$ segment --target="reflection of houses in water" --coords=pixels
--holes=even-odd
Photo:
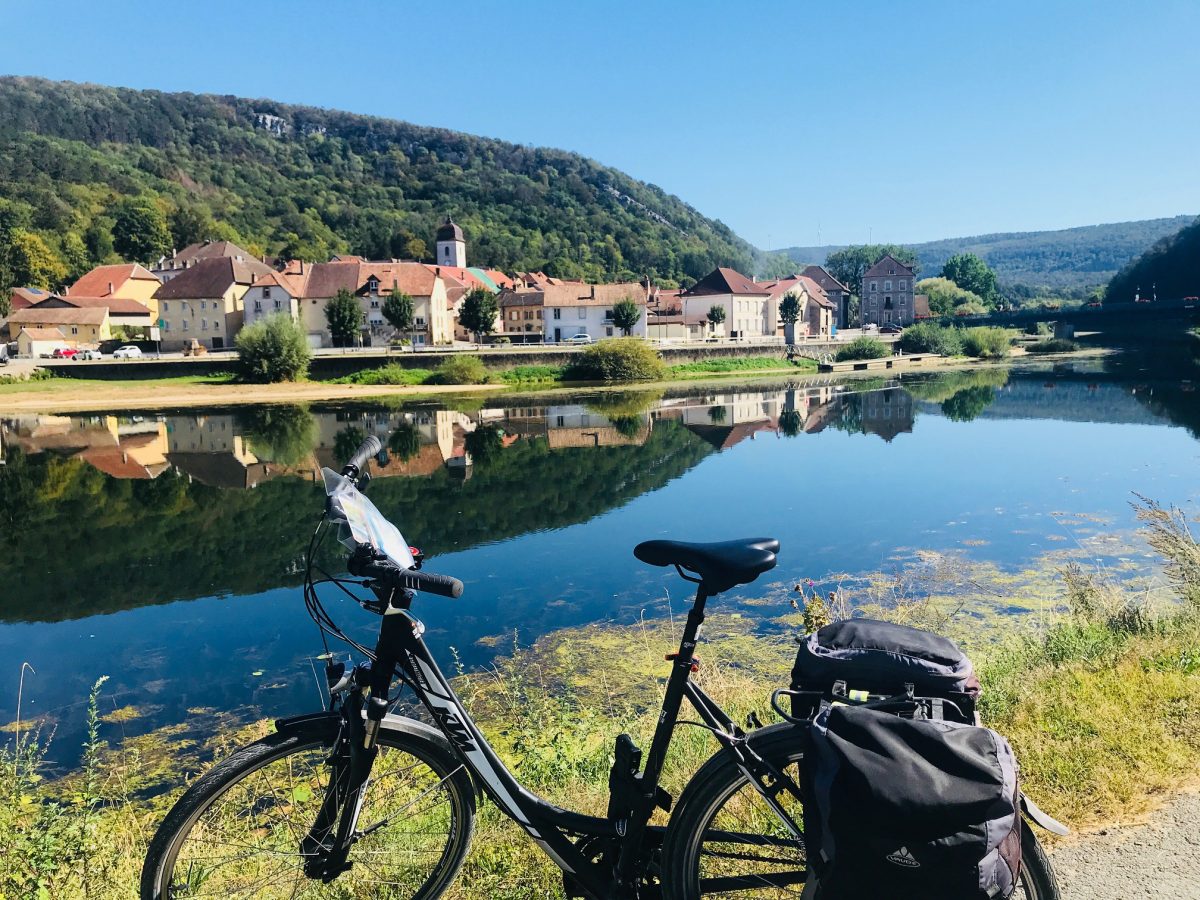
[[[166,430],[162,422],[155,419],[123,418],[112,416],[82,417],[50,416],[26,416],[4,420],[4,444],[30,454],[49,452],[82,460],[108,475],[119,478],[140,479],[153,479],[168,468]]]
[[[863,432],[878,435],[889,443],[899,434],[912,432],[915,419],[914,405],[912,395],[899,386],[857,395],[860,405],[861,426]]]
[[[663,402],[655,415],[660,418],[671,418],[681,421],[684,426],[717,449],[728,449],[762,431],[779,432],[779,415],[783,408],[784,395],[778,391],[749,391],[736,393],[716,393],[670,399]]]
[[[202,415],[198,416],[168,416],[165,423],[169,450],[167,458],[173,467],[190,479],[212,487],[243,489],[256,487],[278,473],[271,464],[258,458],[251,450],[233,415]]]
[[[442,466],[466,459],[465,436],[477,426],[467,415],[451,410],[420,409],[407,412],[380,410],[348,410],[317,414],[317,444],[314,451],[317,468],[312,475],[319,477],[319,467],[341,468],[338,452],[339,435],[343,435],[342,442],[346,442],[346,435],[366,437],[372,435],[378,437],[384,448],[381,460],[374,461],[371,472],[373,477],[411,476],[429,476]],[[419,446],[415,454],[404,458],[389,447],[391,437],[400,429],[409,427],[415,430]]]
[[[502,414],[495,422],[507,435],[527,438],[544,437],[550,450],[589,447],[644,445],[652,432],[652,415],[648,412],[631,410],[626,414],[619,414],[614,410],[607,415],[582,404],[565,404],[550,406],[513,407],[487,411]]]

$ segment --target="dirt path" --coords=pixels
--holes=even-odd
[[[1146,824],[1112,829],[1085,837],[1052,853],[1051,860],[1065,900],[1136,900],[1140,898],[1158,898],[1174,900],[1200,900],[1200,793],[1189,793],[1181,796],[1152,815]]]
[[[0,394],[0,414],[88,412],[92,411],[165,409],[192,406],[220,406],[266,403],[300,403],[324,400],[348,400],[394,396],[407,397],[503,390],[495,385],[394,386],[346,385],[319,383],[256,385],[228,384],[157,384],[141,386],[131,383],[109,386],[92,382],[75,388],[68,384],[62,387],[56,379],[51,389],[36,390],[43,385],[52,386],[49,382],[38,383],[32,390]]]

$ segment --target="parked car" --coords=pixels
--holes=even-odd
[[[880,327],[879,331],[882,334],[898,334],[902,333],[903,329],[901,325],[894,323],[889,323]]]
[[[868,323],[864,325],[862,331],[867,332],[873,332],[878,331],[878,326],[874,323]]]
[[[52,358],[59,359],[70,359],[75,357],[78,351],[74,348],[66,347],[56,347],[52,354]]]
[[[102,353],[96,349],[86,349],[74,354],[74,360],[99,360],[103,358]]]
[[[132,345],[123,345],[116,350],[113,354],[113,359],[132,359],[141,358],[143,354],[139,347]]]
[[[591,336],[586,333],[579,333],[565,340],[565,343],[574,344],[590,344],[593,342]]]

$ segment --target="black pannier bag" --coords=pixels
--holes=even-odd
[[[807,719],[816,713],[820,699],[836,700],[835,687],[844,686],[859,696],[864,692],[876,696],[892,696],[904,693],[911,683],[915,695],[951,701],[936,711],[935,716],[973,724],[980,687],[970,660],[953,641],[929,632],[906,626],[866,619],[850,619],[825,626],[802,640],[792,672],[792,691],[811,692],[811,696],[793,695],[793,715]]]
[[[904,718],[879,709],[834,704],[823,708],[811,727],[805,782],[805,828],[810,864],[818,879],[820,900],[1005,900],[1014,892],[1021,865],[1020,804],[1016,759],[1004,738],[989,729],[950,721]]]

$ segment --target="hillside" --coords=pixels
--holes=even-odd
[[[947,259],[956,253],[969,252],[979,255],[994,269],[1003,285],[1024,285],[1035,288],[1080,289],[1104,284],[1131,260],[1157,241],[1174,233],[1194,220],[1193,215],[1168,218],[1080,227],[1062,230],[992,234],[905,245],[916,251],[924,276],[937,274]],[[796,247],[783,251],[798,263],[821,262],[841,246]]]
[[[1175,233],[1160,239],[1117,273],[1106,289],[1106,301],[1131,303],[1140,291],[1142,297],[1156,295],[1160,298],[1173,300],[1189,296],[1200,296],[1200,268],[1196,265],[1200,258],[1200,218]]]
[[[509,270],[543,270],[562,277],[625,281],[648,276],[667,282],[703,276],[717,264],[748,270],[763,268],[762,255],[730,230],[662,190],[576,154],[524,146],[381,118],[237,97],[132,90],[17,77],[0,77],[0,242],[15,224],[37,233],[58,261],[50,271],[67,277],[113,256],[113,216],[123,197],[150,197],[168,219],[170,244],[179,247],[206,236],[232,239],[254,251],[324,260],[332,252],[351,252],[374,258],[416,258],[431,250],[436,226],[449,214],[467,231],[470,263]]]

